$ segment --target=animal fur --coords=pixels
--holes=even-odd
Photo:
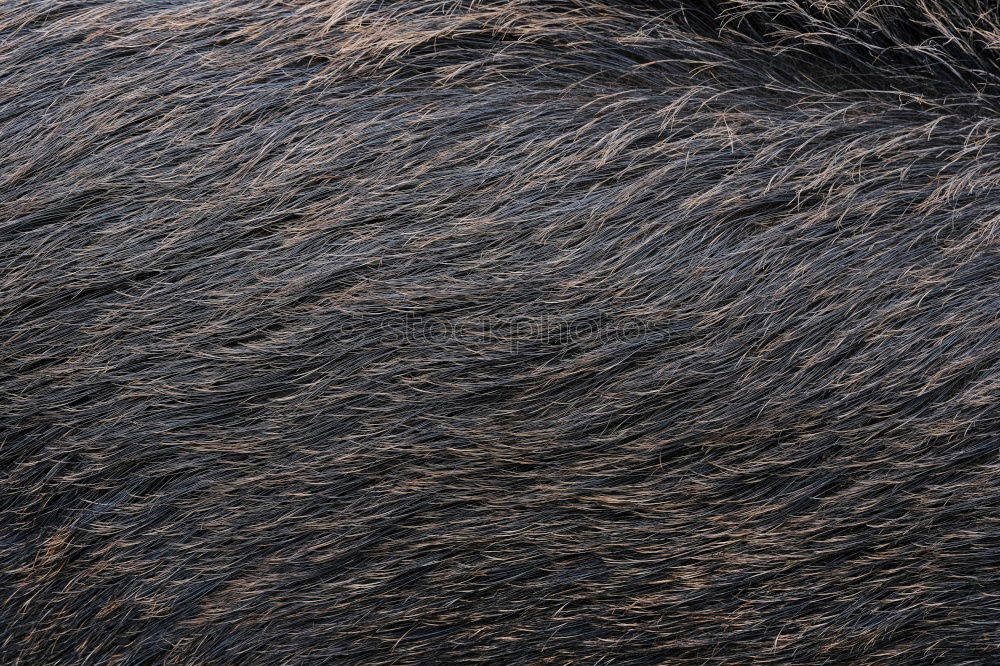
[[[1000,11],[992,0],[508,0],[0,0],[0,664],[126,664],[995,664],[1000,645]]]

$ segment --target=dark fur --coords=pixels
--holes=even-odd
[[[0,5],[0,662],[7,664],[993,664],[1000,647],[1000,139],[1000,14],[989,0],[557,1],[5,0]]]

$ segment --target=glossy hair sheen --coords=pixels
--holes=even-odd
[[[591,664],[595,665],[854,664],[990,664],[1000,649],[1000,17],[993,0],[398,0],[0,0],[0,663],[22,665]]]

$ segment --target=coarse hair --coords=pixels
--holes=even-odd
[[[2,0],[0,19],[0,664],[137,664],[987,664],[1000,650],[1000,10],[993,0],[397,0]]]

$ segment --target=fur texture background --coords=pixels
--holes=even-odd
[[[1000,13],[992,0],[766,0],[629,2],[624,0],[0,0],[0,662],[7,664],[995,664],[1000,644]]]

